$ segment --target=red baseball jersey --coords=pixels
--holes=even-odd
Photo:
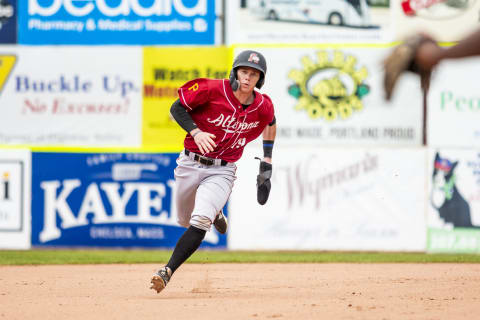
[[[188,82],[178,89],[180,101],[189,113],[199,129],[215,135],[215,142],[217,146],[213,152],[204,155],[208,157],[222,159],[229,162],[234,162],[241,158],[245,145],[261,135],[265,127],[274,120],[274,108],[271,99],[266,95],[256,91],[253,103],[245,110],[235,96],[228,79],[212,79],[200,78]],[[197,153],[201,153],[190,134],[186,135],[183,146],[188,150]]]

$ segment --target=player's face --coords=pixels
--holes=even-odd
[[[243,92],[251,92],[254,90],[255,86],[260,78],[260,73],[261,72],[256,69],[249,67],[239,67],[237,70],[237,78],[240,83],[240,85],[239,89]]]

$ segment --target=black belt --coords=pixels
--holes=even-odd
[[[189,151],[190,150],[185,149],[185,155],[189,156],[190,154],[193,155],[193,159],[193,160],[198,162],[204,165],[210,166],[215,164],[216,160],[220,160],[219,159],[215,159],[203,156]],[[228,163],[228,162],[222,159],[220,162],[221,167],[222,166],[226,166]],[[192,157],[190,157],[191,158],[192,160]]]

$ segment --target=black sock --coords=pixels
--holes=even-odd
[[[205,236],[206,231],[195,227],[191,225],[184,233],[178,241],[171,257],[169,261],[166,266],[172,270],[172,274],[182,264],[197,250]]]

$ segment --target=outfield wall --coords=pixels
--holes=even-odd
[[[255,182],[260,148],[250,145],[238,165],[237,180],[226,213],[231,221],[228,236],[220,235],[214,230],[208,233],[203,248],[303,250],[348,250],[456,252],[478,253],[480,216],[478,167],[480,161],[476,150],[461,148],[375,148],[369,147],[333,148],[286,147],[276,149],[270,200],[262,207],[256,201]],[[0,236],[2,248],[57,247],[173,247],[184,229],[176,223],[175,190],[173,174],[177,153],[116,153],[44,152],[10,149],[1,151],[0,218]]]
[[[270,201],[264,208],[255,203],[254,184],[257,164],[252,157],[261,155],[261,140],[254,141],[239,164],[238,179],[230,202],[231,226],[229,238],[211,232],[204,245],[242,249],[393,250],[420,251],[479,252],[480,242],[476,226],[480,225],[477,201],[479,191],[477,147],[478,102],[473,73],[478,68],[479,58],[455,63],[446,62],[438,68],[428,100],[427,136],[428,146],[422,146],[423,118],[418,79],[413,76],[404,76],[391,104],[382,99],[381,70],[376,62],[389,50],[387,45],[360,48],[356,45],[335,45],[330,46],[274,47],[259,47],[271,61],[265,89],[275,103],[278,131],[274,154],[274,183]],[[118,46],[100,49],[63,47],[57,48],[8,47],[2,57],[10,69],[0,95],[3,151],[7,153],[23,147],[32,157],[32,172],[26,171],[23,183],[26,203],[20,211],[19,206],[7,207],[9,217],[24,217],[33,223],[22,229],[20,238],[12,238],[14,233],[7,233],[1,247],[58,246],[173,247],[182,229],[174,224],[176,212],[171,208],[171,180],[159,177],[172,174],[173,162],[181,148],[183,133],[168,115],[168,107],[175,98],[174,88],[191,76],[212,74],[225,75],[233,55],[244,47],[238,46],[199,49],[196,65],[172,67],[156,63],[172,55],[191,54],[192,48],[149,48],[129,47],[118,56]],[[138,175],[134,180],[115,180],[114,168],[130,155],[140,155]],[[147,155],[169,158],[172,166],[149,170],[152,161]],[[348,172],[368,165],[369,160],[375,162],[376,170],[353,179]],[[107,159],[111,167],[99,168],[90,164],[79,170],[90,158]],[[462,213],[470,224],[456,221],[445,214],[445,210]],[[126,69],[116,70],[117,63],[126,59],[139,59]],[[42,241],[40,235],[47,220],[54,231]],[[201,61],[214,54],[220,63],[215,66]],[[17,169],[6,167],[3,176],[12,177]],[[11,218],[3,218],[2,229],[10,229]],[[139,218],[111,220],[115,214]],[[275,57],[278,52],[284,53],[287,63],[283,63]],[[33,63],[36,57],[44,57],[45,66]],[[94,57],[98,63],[93,68],[88,61]],[[121,202],[117,207],[110,202],[113,198]],[[54,61],[62,56],[65,63],[58,64]],[[128,196],[126,184],[133,183]],[[158,183],[164,187],[151,187],[151,183]],[[151,190],[141,196],[140,190]],[[133,187],[137,183],[148,187]],[[340,182],[326,182],[329,178]]]
[[[226,210],[231,223],[228,236],[209,231],[202,247],[223,249],[356,250],[454,252],[480,252],[479,129],[480,100],[475,76],[479,73],[480,58],[443,62],[434,73],[425,116],[418,78],[412,74],[402,75],[391,102],[383,98],[383,58],[411,30],[428,30],[442,41],[453,42],[478,27],[479,2],[378,1],[348,10],[343,0],[324,2],[333,7],[300,7],[307,2],[298,2],[295,8],[261,8],[262,1],[146,1],[91,2],[75,6],[62,1],[5,1],[1,3],[0,46],[0,248],[59,247],[173,247],[183,230],[176,223],[173,170],[185,134],[168,113],[179,86],[194,77],[228,78],[233,57],[245,48],[261,51],[269,61],[264,91],[273,99],[278,127],[274,153],[273,191],[266,206],[256,204],[255,185],[258,162],[253,158],[262,154],[260,138],[248,146],[238,166],[238,178]],[[343,13],[343,25],[329,25],[325,12]],[[333,8],[341,3],[343,11]]]

